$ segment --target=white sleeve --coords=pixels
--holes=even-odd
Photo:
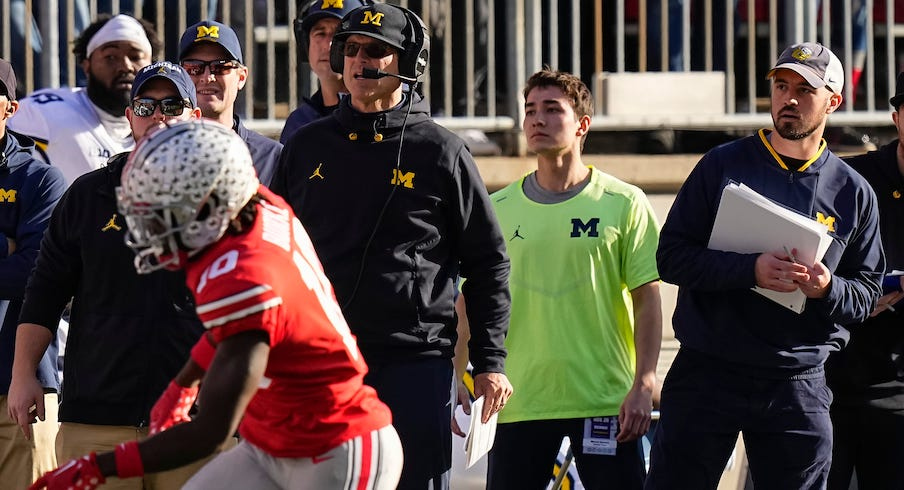
[[[44,104],[35,102],[34,95],[25,98],[20,101],[19,108],[15,115],[8,122],[8,128],[16,132],[27,136],[33,139],[37,143],[46,145],[50,137],[50,133],[47,122],[43,113],[44,108]]]

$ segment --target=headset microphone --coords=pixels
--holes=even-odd
[[[385,77],[391,77],[399,79],[410,84],[413,84],[417,82],[416,78],[404,76],[386,72],[382,70],[370,68],[362,68],[361,78],[370,79],[379,79]]]

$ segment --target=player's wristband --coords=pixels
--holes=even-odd
[[[205,371],[207,371],[212,361],[216,351],[216,347],[211,342],[205,333],[199,340],[192,349],[190,355],[193,361],[201,367]]]
[[[137,441],[130,441],[119,444],[114,451],[117,474],[118,478],[127,478],[140,476],[144,476],[144,469],[139,450]]]

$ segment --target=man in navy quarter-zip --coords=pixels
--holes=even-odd
[[[7,131],[7,120],[16,113],[19,106],[16,96],[16,79],[11,64],[0,59],[0,279],[0,389],[0,481],[5,488],[24,488],[38,476],[56,466],[54,443],[57,431],[56,406],[60,384],[57,373],[57,355],[56,342],[52,343],[39,359],[34,372],[47,411],[44,419],[33,426],[33,439],[27,439],[15,422],[6,416],[17,325],[26,283],[35,262],[42,236],[55,206],[66,188],[62,171],[33,158],[31,154],[34,144],[29,138]]]
[[[665,380],[661,400],[662,415],[652,451],[650,471],[645,489],[681,488],[715,489],[739,433],[743,433],[752,479],[757,488],[824,489],[832,457],[832,427],[828,411],[832,395],[825,382],[824,364],[829,354],[844,347],[850,336],[847,326],[863,322],[878,304],[885,261],[879,234],[877,200],[867,181],[828,150],[822,137],[828,115],[840,107],[844,73],[839,59],[827,48],[814,42],[788,46],[766,77],[771,81],[771,113],[775,128],[713,149],[702,158],[679,192],[661,232],[657,263],[662,280],[680,286],[672,325],[682,346]],[[783,251],[742,254],[707,249],[722,190],[730,181],[743,183],[764,196],[827,225],[832,240],[821,262],[803,265]],[[755,286],[782,292],[802,291],[807,298],[803,313],[795,313],[750,290]]]

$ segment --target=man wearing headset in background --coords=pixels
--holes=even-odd
[[[288,139],[272,188],[287,199],[308,231],[370,370],[365,380],[392,410],[394,424],[402,442],[405,459],[399,489],[448,489],[451,464],[450,394],[453,371],[451,360],[456,338],[454,304],[455,278],[460,274],[467,279],[463,289],[468,298],[468,317],[471,329],[470,358],[475,374],[475,392],[486,397],[483,421],[503,406],[513,390],[504,374],[504,340],[508,325],[510,298],[508,287],[509,262],[503,237],[476,165],[463,141],[431,120],[427,102],[412,89],[426,69],[430,43],[423,23],[412,11],[389,4],[376,4],[358,8],[344,16],[331,44],[331,67],[342,74],[349,93],[333,114],[303,127]]]
[[[330,49],[333,36],[336,31],[343,16],[355,8],[373,3],[368,0],[350,0],[339,2],[330,2],[322,0],[297,0],[298,18],[294,20],[295,38],[302,61],[308,63],[312,72],[316,75],[319,85],[317,91],[309,98],[304,96],[298,108],[288,115],[279,140],[284,144],[292,134],[301,127],[315,120],[328,115],[338,107],[340,97],[347,95],[347,90],[343,82],[341,73],[334,72],[330,66]]]

